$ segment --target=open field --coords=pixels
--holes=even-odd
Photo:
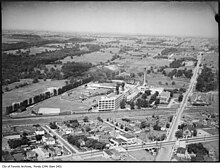
[[[9,90],[11,90],[15,88],[15,87],[21,85],[19,84],[29,83],[27,84],[32,84],[33,79],[21,79],[20,82],[16,82],[6,85],[8,86],[4,85],[2,87],[2,91],[6,92],[5,91],[6,86]]]
[[[188,88],[189,83],[189,79],[178,78],[174,78],[172,81],[169,77],[162,75],[164,74],[147,74],[147,78],[146,76],[149,85],[156,87],[162,87],[166,89],[171,88]],[[175,85],[172,85],[173,80],[175,83]],[[161,82],[161,85],[158,83]]]
[[[201,64],[206,64],[206,65],[214,68],[215,69],[219,69],[219,53],[205,53],[201,61]]]
[[[71,101],[63,99],[62,100],[60,96],[55,96],[57,97],[53,97],[42,102],[38,104],[33,107],[33,110],[37,112],[39,109],[40,108],[60,108],[61,112],[68,111],[87,111],[90,106],[86,104],[82,103],[78,101]]]
[[[65,85],[65,80],[61,80],[47,81],[40,80],[39,83],[34,83],[30,85],[20,88],[12,90],[13,91],[5,92],[2,96],[2,112],[3,116],[5,113],[5,107],[10,105],[14,102],[22,101],[29,98],[39,94],[43,92],[49,87],[60,87]]]
[[[108,53],[98,52],[94,52],[92,53],[86,54],[79,56],[73,56],[73,59],[71,59],[71,56],[66,57],[60,61],[62,61],[62,63],[65,63],[69,61],[70,62],[88,62],[94,64],[99,64],[101,62],[105,62],[111,59],[113,55],[114,54]]]

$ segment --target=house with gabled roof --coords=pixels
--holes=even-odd
[[[194,132],[195,128],[191,127],[193,126],[188,125],[187,126],[183,128],[183,137],[188,138],[188,137],[192,137]]]

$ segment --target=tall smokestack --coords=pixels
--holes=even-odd
[[[142,85],[146,85],[146,66],[144,69],[144,84]]]

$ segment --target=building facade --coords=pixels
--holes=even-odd
[[[105,96],[104,98],[104,96],[102,97],[101,98],[98,102],[98,110],[101,111],[112,111],[117,110],[120,106],[120,102],[122,101],[123,97],[123,96],[124,95],[120,94],[118,95],[117,95],[110,97]]]

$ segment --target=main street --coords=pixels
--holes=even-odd
[[[201,55],[198,55],[197,59],[198,59],[197,65],[194,69],[193,71],[193,75],[191,79],[190,84],[188,89],[185,93],[182,101],[179,108],[174,116],[173,121],[169,130],[168,131],[167,137],[167,141],[172,140],[176,140],[175,133],[177,130],[180,123],[182,114],[187,104],[187,101],[189,97],[192,92],[197,81],[196,81],[198,76],[198,72],[200,67],[199,66],[201,62]],[[156,159],[158,161],[169,161],[172,152],[172,148],[170,147],[166,147],[168,148],[163,148],[160,150]]]

